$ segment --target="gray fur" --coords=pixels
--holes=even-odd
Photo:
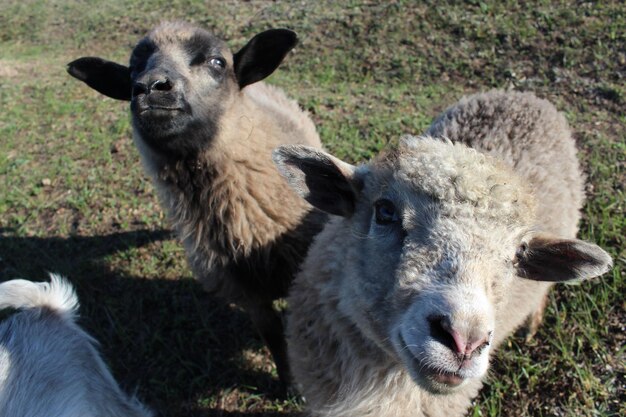
[[[353,210],[333,218],[316,238],[290,292],[288,324],[289,353],[293,375],[307,401],[309,415],[333,417],[391,417],[408,416],[450,417],[463,415],[480,389],[491,352],[530,316],[540,311],[551,281],[583,279],[602,274],[611,267],[611,258],[597,246],[574,239],[583,195],[582,182],[573,142],[564,119],[550,104],[529,94],[494,92],[466,97],[436,120],[423,138],[403,137],[399,147],[358,168],[341,163],[335,168],[344,175],[330,177],[317,174],[330,171],[327,164],[335,159],[304,147],[286,146],[275,151],[275,158],[294,188],[308,190],[307,197],[314,205],[336,204],[344,208],[353,199]]]
[[[0,284],[0,308],[15,308],[21,310],[0,323],[0,417],[149,417],[153,415],[138,400],[123,393],[104,363],[96,347],[97,342],[75,323],[78,300],[71,285],[65,280],[52,274],[50,283],[35,283],[23,280],[13,280]]]

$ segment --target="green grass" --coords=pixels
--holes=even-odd
[[[192,278],[184,260],[184,251],[170,231],[132,143],[127,105],[100,96],[65,74],[65,64],[82,55],[99,55],[125,62],[134,43],[161,19],[186,19],[222,35],[236,49],[258,31],[272,27],[288,27],[298,31],[301,42],[269,82],[282,86],[312,114],[327,149],[351,162],[366,159],[403,133],[420,133],[436,114],[465,94],[499,87],[531,91],[554,102],[570,121],[589,183],[580,235],[605,247],[615,259],[615,269],[601,279],[578,286],[558,286],[551,296],[544,325],[531,343],[513,336],[495,356],[488,381],[468,416],[626,416],[626,325],[625,276],[626,92],[626,7],[620,2],[514,1],[393,1],[378,5],[367,2],[204,2],[188,0],[134,2],[59,0],[4,0],[0,15],[0,223],[0,280],[19,276],[41,280],[47,270],[67,274],[76,285],[82,301],[82,323],[101,343],[104,356],[123,387],[166,416],[288,415],[299,411],[298,401],[278,399],[275,369],[243,312],[205,294]]]

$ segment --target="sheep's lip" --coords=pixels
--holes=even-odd
[[[426,373],[428,376],[430,378],[436,382],[450,387],[455,387],[461,385],[466,379],[454,372],[450,372],[438,370],[431,368],[427,366],[422,366],[421,371],[422,373]]]
[[[401,344],[406,347],[401,351],[405,352],[404,356],[407,358],[414,372],[434,382],[435,384],[449,388],[454,388],[460,386],[467,379],[457,373],[434,368],[425,364],[411,353],[411,351],[405,346],[408,346],[400,331],[398,335]]]
[[[150,105],[139,109],[139,114],[144,115],[142,114],[151,113],[163,113],[180,112],[184,111],[184,109],[180,107],[176,106],[176,107]]]

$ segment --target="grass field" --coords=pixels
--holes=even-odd
[[[189,274],[182,247],[170,231],[132,143],[127,105],[98,95],[66,74],[64,64],[82,55],[97,55],[125,62],[135,41],[162,19],[186,19],[214,31],[236,49],[257,32],[275,26],[297,30],[302,42],[268,82],[281,86],[312,114],[327,150],[352,162],[366,159],[403,133],[420,133],[438,113],[464,94],[496,88],[530,91],[555,103],[571,123],[588,181],[588,195],[580,235],[605,247],[615,259],[615,268],[601,279],[577,286],[559,286],[551,295],[545,324],[531,343],[515,336],[494,356],[490,377],[469,416],[626,416],[626,308],[624,279],[626,268],[626,6],[621,2],[538,1],[534,2],[490,1],[361,2],[303,1],[294,2],[165,0],[129,2],[118,0],[0,0],[0,280],[21,277],[40,280],[48,270],[64,274],[76,284],[82,303],[82,323],[101,343],[101,348],[117,379],[163,416],[282,416],[298,414],[298,401],[278,398],[276,373],[266,351],[242,312],[205,294]]]

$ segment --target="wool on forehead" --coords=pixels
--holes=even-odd
[[[418,137],[406,136],[401,138],[399,146],[378,159],[382,166],[392,172],[391,181],[403,184],[418,192],[425,194],[440,202],[452,216],[464,212],[474,216],[478,215],[494,219],[500,219],[513,223],[531,223],[535,212],[535,201],[529,186],[505,164],[462,144],[443,139],[424,136]]]
[[[167,21],[162,22],[149,32],[147,37],[157,44],[178,43],[187,41],[197,36],[205,37],[212,42],[217,43],[221,45],[225,45],[224,42],[209,32],[203,29],[183,21]]]

